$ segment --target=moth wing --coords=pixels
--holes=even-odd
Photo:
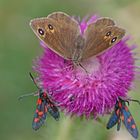
[[[103,52],[107,49],[111,47],[121,40],[125,34],[125,30],[114,25],[116,24],[113,21],[113,20],[105,18],[103,18],[98,20],[94,23],[89,24],[86,30],[85,31],[84,35],[85,41],[85,47],[83,48],[83,52],[82,59],[87,59],[93,56],[99,55],[99,54]]]
[[[44,101],[39,98],[37,102],[37,105],[33,120],[32,124],[32,128],[35,130],[37,130],[43,125],[46,118],[47,112],[46,104],[45,101]]]
[[[72,18],[68,15],[64,13],[60,12],[56,12],[49,15],[45,18],[40,18],[32,20],[31,21],[30,23],[31,27],[36,35],[44,42],[47,46],[48,47],[59,55],[65,58],[66,59],[71,59],[74,51],[75,49],[75,42],[77,38],[80,34],[80,29],[78,24],[77,21]],[[40,36],[38,32],[39,27],[40,28],[43,29],[45,33],[45,35],[44,36]],[[52,29],[50,30],[48,26],[51,25]]]
[[[53,102],[49,100],[48,102],[47,100],[47,105],[48,111],[53,118],[58,121],[60,117],[60,114],[58,109]]]
[[[117,124],[117,131],[119,131],[121,126],[121,121],[120,116]]]
[[[107,124],[106,128],[109,129],[116,125],[118,123],[119,117],[115,111],[114,110]]]
[[[130,112],[131,111],[129,111],[127,106],[124,106],[122,109],[122,117],[123,119],[122,120],[125,126],[128,131],[133,137],[137,139],[138,137],[138,130],[136,126],[136,124]]]

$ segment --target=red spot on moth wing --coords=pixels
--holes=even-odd
[[[119,108],[122,108],[122,104],[123,103],[119,102],[118,103]]]
[[[47,104],[47,107],[50,107],[50,104]]]
[[[128,111],[128,107],[126,105],[125,107],[125,111]]]
[[[127,120],[128,123],[130,123],[133,118],[132,117],[131,115]]]
[[[49,105],[52,107],[54,107],[54,105],[52,104]]]
[[[43,94],[44,98],[47,97],[47,93],[45,91]]]
[[[45,112],[49,111],[48,110],[46,106],[45,107]]]
[[[121,118],[123,122],[124,120],[124,115],[121,115]]]
[[[116,111],[117,116],[121,115],[120,114],[120,110],[118,108]]]
[[[36,109],[36,113],[40,112],[38,111],[40,110]]]
[[[130,118],[128,118],[127,121],[129,124],[131,122]]]
[[[43,112],[41,111],[37,113],[39,114],[37,115],[42,116],[43,114]]]
[[[37,101],[37,105],[38,105],[42,104],[42,100],[39,98]]]
[[[130,127],[133,129],[137,128],[136,127],[136,125],[134,124]]]
[[[39,121],[39,118],[35,118],[34,121],[35,123]]]

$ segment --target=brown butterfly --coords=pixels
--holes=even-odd
[[[125,34],[125,30],[121,28],[116,26],[113,20],[108,18],[101,18],[96,21],[96,22],[89,24],[83,34],[81,33],[79,25],[77,21],[66,14],[62,12],[55,12],[51,14],[44,18],[38,18],[31,20],[30,24],[32,29],[39,39],[45,43],[48,47],[59,55],[68,60],[72,60],[74,64],[80,64],[80,62],[93,56],[99,55],[101,53],[115,44],[120,41]]]

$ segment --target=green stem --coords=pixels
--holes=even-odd
[[[72,119],[68,117],[66,119],[65,117],[61,123],[60,128],[58,134],[58,138],[57,136],[56,140],[68,140],[69,138],[69,134],[72,124]]]

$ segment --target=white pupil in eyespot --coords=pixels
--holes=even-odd
[[[43,29],[39,28],[38,31],[40,35],[44,35],[44,33]]]
[[[110,36],[111,35],[111,31],[109,31],[106,35],[106,36]]]
[[[117,37],[114,37],[111,41],[111,43],[114,43],[117,39]]]
[[[48,28],[51,30],[53,30],[53,26],[50,24],[49,23]]]

